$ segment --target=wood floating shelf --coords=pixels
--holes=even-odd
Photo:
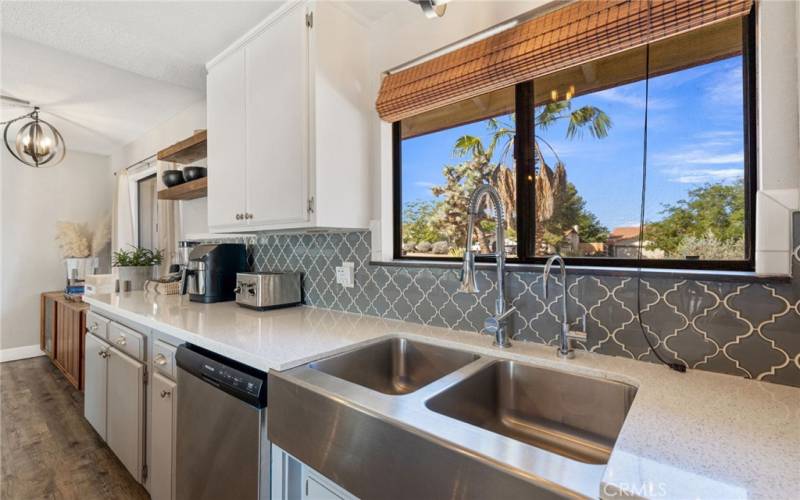
[[[201,130],[190,137],[164,149],[158,152],[157,156],[157,160],[182,164],[189,164],[207,157],[207,130]]]
[[[204,177],[186,182],[158,192],[158,200],[180,200],[185,201],[205,197],[207,196],[207,177]]]

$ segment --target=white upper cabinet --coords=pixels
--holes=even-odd
[[[207,123],[214,123],[213,132],[208,134],[207,145],[207,162],[214,167],[209,169],[208,190],[208,225],[214,227],[235,226],[239,221],[243,221],[246,205],[244,190],[246,185],[246,155],[244,142],[246,126],[245,101],[245,53],[242,49],[232,53],[217,64],[207,78]]]
[[[374,96],[369,95],[367,29],[333,2],[288,3],[208,64],[208,148],[209,178],[208,211],[209,229],[214,232],[229,232],[315,228],[368,228],[370,214],[369,131]]]
[[[277,19],[245,47],[247,75],[246,79],[247,123],[246,133],[248,170],[246,194],[249,224],[256,225],[308,222],[307,200],[308,194],[308,161],[307,146],[308,124],[308,41],[305,10],[298,6]]]

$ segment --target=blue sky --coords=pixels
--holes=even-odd
[[[647,219],[658,220],[664,203],[673,203],[685,197],[689,190],[710,182],[733,182],[743,175],[744,146],[743,142],[742,59],[739,56],[654,78],[650,82]],[[537,130],[537,134],[552,145],[566,165],[567,176],[587,203],[588,207],[609,230],[619,226],[638,225],[641,183],[645,86],[643,81],[573,98],[573,110],[585,105],[593,105],[605,111],[612,120],[612,127],[607,138],[595,139],[588,134],[572,140],[566,138],[566,124],[557,124],[546,130]],[[429,187],[443,183],[442,166],[460,162],[452,154],[453,145],[460,136],[467,134],[483,137],[487,144],[489,135],[483,122],[479,122],[403,141],[403,202],[434,199]],[[553,158],[546,155],[547,163],[554,164]]]

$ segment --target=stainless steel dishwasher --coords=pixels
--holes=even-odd
[[[176,357],[179,394],[177,404],[176,496],[178,500],[226,499],[269,499],[270,447],[266,432],[267,416],[266,394],[268,377],[265,373],[190,344],[178,346]]]

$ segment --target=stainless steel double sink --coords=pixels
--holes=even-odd
[[[486,498],[486,494],[499,498],[534,497],[597,497],[601,476],[637,391],[633,385],[546,368],[400,338],[391,338],[269,377],[269,435],[278,445],[362,498]],[[396,481],[397,474],[410,480]],[[389,491],[381,487],[393,483]]]

